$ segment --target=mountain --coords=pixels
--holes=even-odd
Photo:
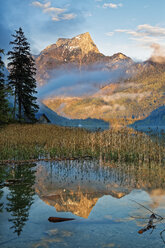
[[[88,32],[86,32],[75,37],[71,39],[59,38],[56,43],[49,46],[44,49],[38,56],[34,56],[36,64],[37,72],[37,77],[36,75],[37,82],[41,85],[45,84],[49,80],[50,80],[52,76],[53,71],[53,77],[56,75],[55,72],[61,69],[67,71],[77,68],[81,71],[82,68],[85,68],[86,70],[93,69],[93,66],[100,65],[101,69],[108,70],[113,68],[114,70],[120,68],[124,69],[127,66],[133,64],[133,60],[121,53],[118,53],[112,56],[106,56],[99,52],[99,51]]]
[[[153,56],[147,61],[140,63],[135,63],[132,59],[121,53],[118,53],[111,56],[106,56],[99,51],[88,32],[79,35],[71,39],[60,38],[56,43],[49,46],[42,51],[39,55],[35,57],[37,70],[37,80],[40,87],[44,89],[45,86],[51,84],[49,91],[52,95],[46,94],[43,98],[43,103],[59,115],[73,119],[85,119],[89,118],[102,119],[109,122],[112,126],[121,125],[128,125],[140,120],[145,119],[154,110],[165,104],[165,64],[162,59],[158,62]],[[54,88],[54,94],[52,90]],[[59,77],[66,76],[63,78]]]
[[[165,104],[165,64],[156,63],[151,61],[145,61],[147,62],[134,64],[128,69],[129,73],[136,70],[136,74],[134,74],[127,79],[120,79],[118,82],[110,83],[102,87],[95,93],[89,96],[79,97],[48,97],[43,101],[47,106],[55,111],[59,114],[63,113],[71,118],[100,118],[104,120],[109,121],[112,126],[121,125],[128,125],[133,123],[136,121],[144,119],[154,110]]]
[[[148,117],[143,120],[136,121],[136,122],[131,125],[131,127],[136,128],[134,129],[143,131],[156,130],[165,130],[165,105],[158,108],[151,112],[151,113]]]
[[[38,102],[39,106],[39,112],[37,113],[44,113],[48,117],[52,124],[55,124],[60,126],[77,127],[85,128],[91,130],[98,130],[98,129],[102,130],[109,129],[109,123],[99,119],[94,119],[90,118],[81,120],[82,119],[69,119],[59,115],[55,112],[50,109],[41,102],[40,101]]]
[[[95,93],[89,96],[79,97],[51,97],[45,98],[43,102],[48,106],[59,114],[63,113],[72,118],[100,118],[110,122],[112,126],[121,125],[128,125],[133,123],[136,121],[144,119],[154,110],[165,104],[165,64],[156,63],[151,61],[147,61],[143,63],[135,63],[128,69],[130,74],[132,69],[132,71],[136,71],[136,73],[126,79],[121,79],[118,81],[113,83],[109,83],[101,88]]]

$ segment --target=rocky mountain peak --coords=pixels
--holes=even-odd
[[[111,58],[115,61],[113,62],[117,62],[118,60],[122,60],[120,61],[125,60],[131,60],[131,58],[127,57],[125,54],[121,53],[117,53],[111,56]]]
[[[55,70],[62,69],[67,71],[72,69],[72,68],[81,70],[82,67],[88,69],[90,66],[98,64],[102,65],[104,68],[102,69],[117,69],[119,62],[123,63],[125,65],[132,63],[132,60],[123,54],[119,53],[112,56],[105,56],[104,54],[100,53],[97,47],[91,37],[89,32],[85,32],[87,33],[80,34],[72,38],[59,38],[56,43],[49,46],[44,49],[39,55],[35,57],[36,66],[37,70],[37,74],[36,78],[40,85],[42,85],[51,78],[51,71],[55,72]]]
[[[58,47],[63,46],[67,44],[69,44],[67,43],[71,40],[70,39],[64,38],[59,38],[56,43],[57,48]]]
[[[77,50],[81,50],[82,56],[83,56],[89,53],[90,52],[95,53],[99,53],[99,51],[92,39],[89,33],[90,32],[86,32],[70,39],[66,38],[68,39],[63,38],[59,38],[56,43],[56,46],[64,49],[68,49],[70,51]]]
[[[121,59],[127,59],[128,57],[122,53],[117,53],[116,55]]]

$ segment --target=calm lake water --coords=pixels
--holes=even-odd
[[[39,162],[35,164],[16,166],[0,166],[0,173],[0,247],[33,248],[41,247],[45,248],[54,247],[102,247],[100,248],[113,247],[133,248],[140,247],[164,247],[165,232],[160,236],[161,231],[165,230],[165,221],[155,223],[156,228],[152,231],[151,229],[139,235],[138,231],[147,226],[151,212],[144,207],[146,207],[165,218],[165,166],[156,164],[145,165],[131,164],[115,164],[110,162],[106,162],[101,161],[76,161],[54,162]],[[51,216],[56,217],[73,218],[76,220],[57,223],[52,223],[47,220]],[[12,178],[17,179],[22,179],[12,183]]]

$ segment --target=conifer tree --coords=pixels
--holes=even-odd
[[[7,97],[7,89],[5,85],[4,72],[3,74],[4,66],[4,62],[2,60],[2,56],[1,56],[4,52],[1,48],[0,51],[0,124],[2,123],[6,123],[8,120],[8,114],[9,110],[8,101],[6,97]]]
[[[35,76],[36,72],[35,63],[33,58],[30,52],[30,46],[21,28],[18,29],[20,30],[16,30],[13,36],[14,40],[9,43],[13,46],[11,51],[8,52],[9,57],[8,58],[9,61],[8,66],[10,73],[8,78],[9,82],[9,86],[10,86],[13,92],[14,96],[14,104],[13,115],[14,119],[18,118],[19,122],[27,121],[28,122],[36,122],[35,114],[38,110],[38,106],[36,102],[37,98],[35,95],[36,93],[36,83]]]

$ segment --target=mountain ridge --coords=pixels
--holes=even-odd
[[[37,73],[36,79],[41,86],[51,81],[57,95],[43,97],[43,103],[51,109],[61,115],[74,119],[98,118],[109,122],[114,125],[128,125],[136,121],[144,119],[155,109],[165,104],[165,63],[159,63],[162,61],[157,60],[152,56],[146,61],[139,63],[134,61],[122,53],[117,53],[111,56],[106,56],[100,52],[88,32],[69,39],[67,38],[61,38],[57,40],[56,44],[53,44],[44,49],[36,59]],[[81,77],[86,73],[97,71],[97,76],[94,77],[92,84],[95,88],[90,93],[90,85],[87,77]],[[94,83],[98,76],[98,72],[100,76],[102,72],[109,73],[107,81]],[[82,87],[86,87],[84,95],[69,95],[70,92],[81,91]],[[78,74],[80,75],[76,84],[72,82],[73,80],[69,73],[74,72],[75,68],[77,74],[74,75],[74,81]],[[58,75],[65,75],[65,81],[58,81]],[[63,91],[57,91],[60,87],[64,87]],[[113,77],[114,74],[118,77]]]
[[[59,114],[58,110],[62,103],[63,104],[63,108],[59,110],[72,118],[86,118],[90,117],[95,118],[100,118],[104,120],[109,121],[111,125],[128,125],[136,121],[144,119],[154,110],[165,104],[165,66],[161,65],[156,65],[156,67],[152,64],[146,63],[144,67],[140,64],[140,69],[136,76],[127,79],[112,83],[106,85],[102,87],[94,94],[90,96],[82,97],[63,98],[59,97],[51,98],[44,99],[44,103]]]
[[[165,132],[165,105],[162,106],[152,111],[150,115],[149,116],[142,120],[137,121],[130,126],[134,128],[134,129],[142,131],[147,131],[154,130],[152,131],[160,130],[158,131],[164,130]]]
[[[59,38],[56,43],[46,47],[38,56],[34,56],[36,64],[37,72],[36,78],[39,85],[41,86],[48,82],[51,78],[51,72],[55,70],[61,69],[67,71],[74,69],[72,68],[77,68],[81,71],[82,68],[85,68],[87,70],[92,69],[92,65],[100,65],[101,70],[105,70],[116,69],[120,67],[123,68],[134,63],[132,59],[121,53],[117,53],[111,56],[106,56],[100,52],[96,45],[93,41],[88,31],[86,33],[78,35],[70,39],[66,38]]]

